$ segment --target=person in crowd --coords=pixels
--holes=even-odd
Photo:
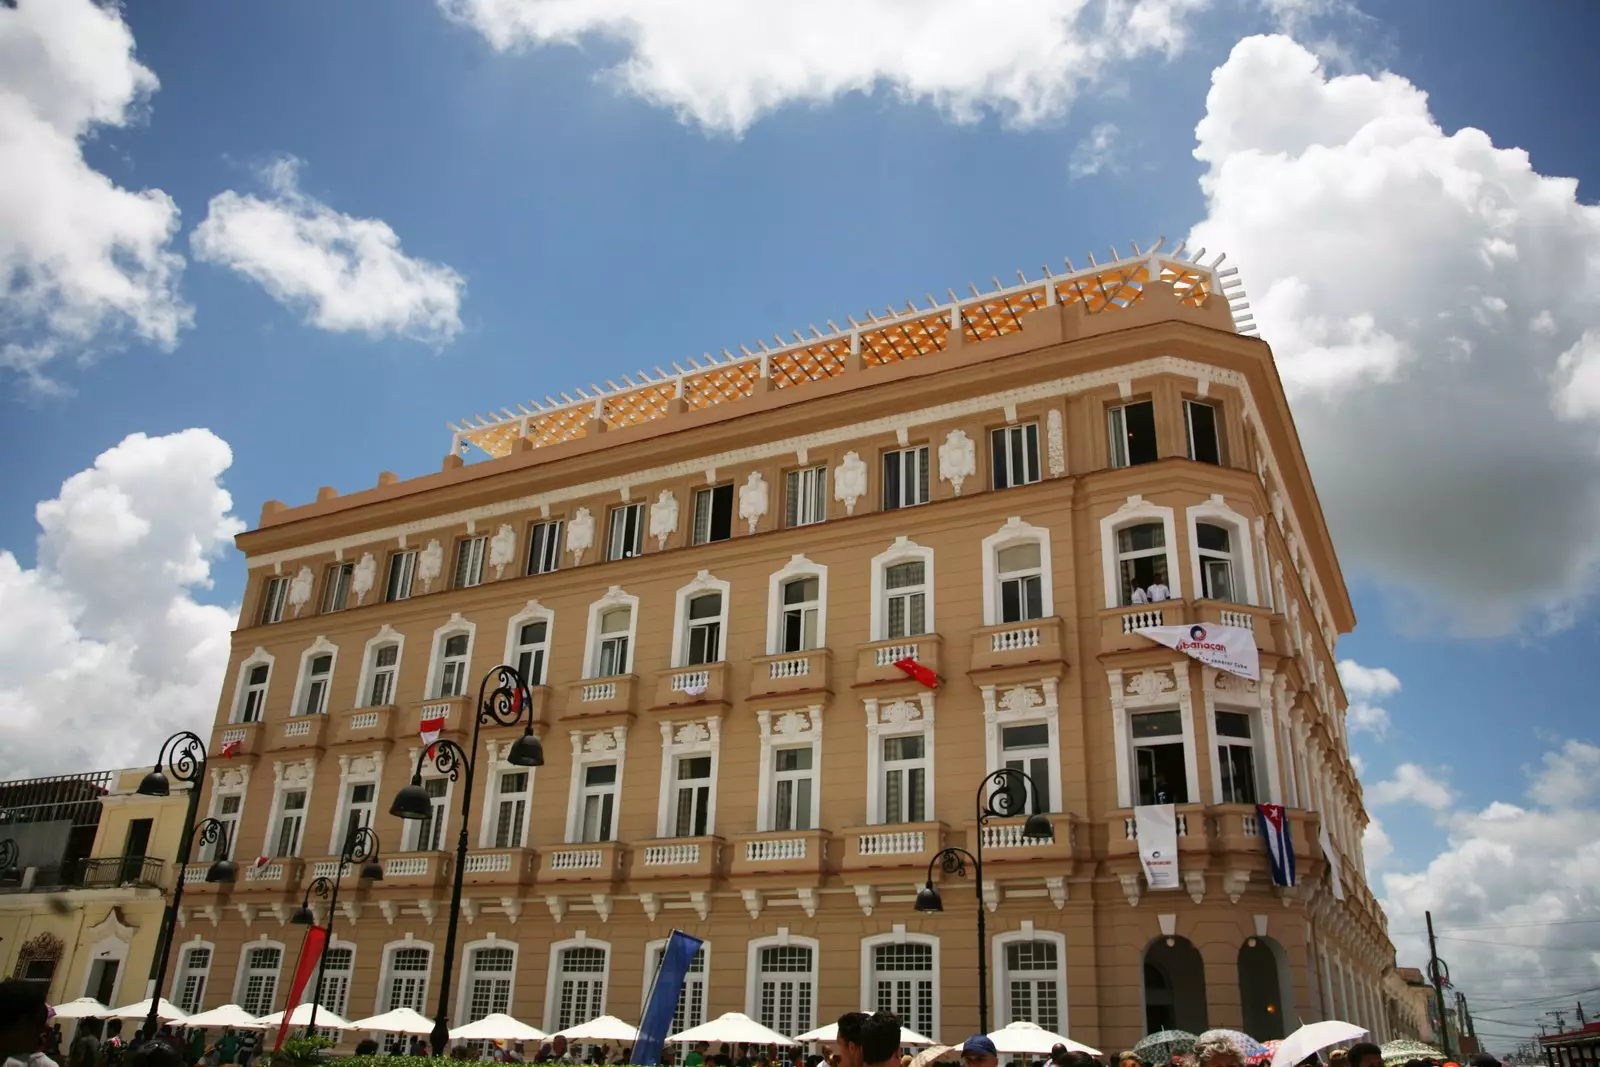
[[[100,1034],[102,1027],[100,1020],[94,1019],[86,1019],[79,1024],[68,1051],[68,1067],[97,1067],[100,1057]]]
[[[1354,1045],[1348,1050],[1347,1059],[1348,1067],[1383,1067],[1383,1055],[1381,1049],[1377,1044],[1369,1042],[1361,1042]]]
[[[963,1044],[960,1051],[963,1067],[998,1067],[998,1053],[992,1040],[985,1035],[979,1034],[968,1038]]]
[[[129,1047],[129,1067],[186,1067],[183,1052],[174,1040],[157,1035],[142,1041],[137,1049]]]
[[[1500,1061],[1490,1053],[1484,1052],[1472,1053],[1467,1062],[1468,1067],[1502,1067]],[[1355,1048],[1362,1046],[1354,1046],[1351,1051],[1353,1060]],[[1360,1063],[1353,1066],[1360,1067]]]
[[[1330,1067],[1348,1067],[1348,1053],[1342,1049],[1337,1049],[1329,1054],[1329,1063]]]
[[[240,1038],[236,1031],[229,1029],[225,1029],[216,1046],[219,1064],[228,1065],[236,1062],[240,1044]]]
[[[569,1052],[568,1043],[565,1037],[558,1034],[552,1038],[548,1062],[568,1064],[576,1062]]]
[[[836,1039],[834,1053],[836,1067],[863,1067],[861,1044],[861,1026],[869,1016],[866,1012],[853,1011],[844,1013],[838,1018],[836,1026]]]
[[[1196,1067],[1245,1067],[1245,1056],[1237,1044],[1231,1040],[1224,1038],[1214,1038],[1197,1044],[1191,1054]]]
[[[125,1050],[125,1045],[122,1035],[122,1019],[112,1019],[106,1025],[104,1038],[101,1043],[98,1063],[98,1067],[117,1067],[122,1061]]]
[[[15,1059],[24,1061],[39,1050],[43,1033],[47,1025],[49,1014],[45,988],[39,984],[11,978],[0,983],[0,1059]]]
[[[1133,1051],[1129,1050],[1118,1053],[1116,1059],[1117,1067],[1144,1067],[1143,1063]]]
[[[859,1022],[856,1031],[857,1048],[860,1059],[860,1067],[895,1067],[898,1063],[901,1038],[901,1026],[898,1018],[890,1013],[880,1011],[867,1016]]]
[[[375,1039],[368,1037],[360,1041],[356,1046],[354,1054],[358,1056],[374,1056],[378,1054],[379,1050],[379,1044]]]
[[[59,1063],[62,1058],[62,1040],[63,1036],[60,1023],[53,1023],[45,1035],[45,1041],[43,1050],[46,1055]]]
[[[703,1067],[705,1060],[705,1054],[708,1047],[707,1043],[702,1042],[694,1045],[685,1053],[682,1063],[684,1067]]]
[[[1052,1055],[1052,1060],[1056,1067],[1101,1067],[1099,1061],[1088,1053],[1080,1051],[1069,1051],[1063,1050],[1058,1060]]]

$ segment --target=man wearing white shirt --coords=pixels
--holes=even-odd
[[[1169,589],[1165,584],[1158,580],[1148,588],[1148,598],[1150,602],[1156,602],[1163,601],[1170,598],[1171,594]]]

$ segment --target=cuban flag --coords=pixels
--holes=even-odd
[[[1257,811],[1262,836],[1268,852],[1273,884],[1280,887],[1291,887],[1295,884],[1296,870],[1289,825],[1283,805],[1257,804]]]

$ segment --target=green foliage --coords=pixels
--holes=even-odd
[[[276,1055],[285,1055],[291,1058],[297,1067],[314,1067],[323,1061],[322,1051],[333,1047],[335,1043],[323,1037],[298,1037],[286,1039]]]

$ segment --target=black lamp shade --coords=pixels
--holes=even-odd
[[[136,790],[139,795],[153,797],[167,797],[170,793],[170,784],[164,773],[157,767],[145,775]]]
[[[363,866],[360,873],[360,877],[367,880],[380,881],[383,879],[383,870],[381,865],[377,861],[372,861]]]
[[[513,743],[506,757],[507,762],[515,766],[528,767],[539,767],[544,765],[544,753],[541,741],[529,729]]]
[[[938,890],[929,882],[917,892],[915,903],[915,910],[919,912],[937,913],[942,911],[942,900]]]
[[[390,814],[406,820],[422,820],[430,817],[432,813],[432,801],[422,786],[419,777],[414,777],[411,783],[402,789],[396,796],[391,806]]]
[[[290,920],[293,924],[310,926],[314,924],[315,918],[311,909],[307,905],[303,905],[295,911]]]
[[[209,883],[232,883],[236,881],[236,866],[231,860],[223,859],[213,863],[207,872],[205,881]]]
[[[1023,836],[1028,839],[1039,840],[1053,840],[1054,836],[1052,822],[1044,815],[1037,812],[1028,816],[1023,826]]]

